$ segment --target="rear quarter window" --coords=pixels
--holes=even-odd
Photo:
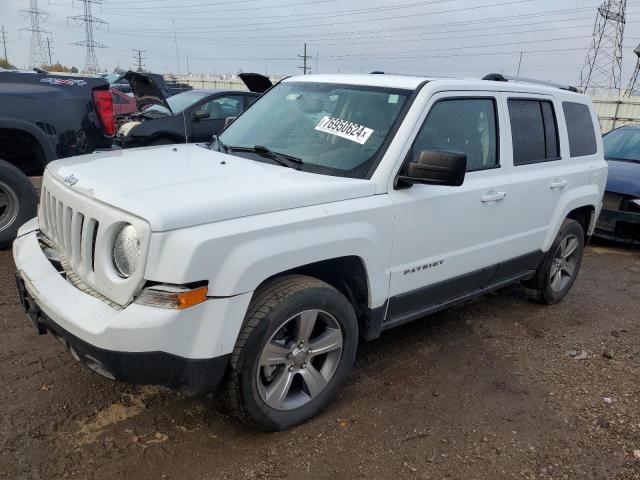
[[[563,108],[568,134],[571,157],[577,157],[589,155],[593,155],[597,153],[597,145],[593,122],[590,110],[587,105],[573,102],[563,102]]]

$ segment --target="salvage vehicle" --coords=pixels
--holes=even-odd
[[[282,430],[309,419],[325,407],[348,379],[359,341],[377,339],[383,331],[516,282],[523,282],[540,302],[552,305],[566,296],[577,278],[584,249],[600,210],[608,170],[591,99],[569,88],[514,81],[495,74],[485,80],[445,79],[373,74],[369,75],[309,75],[285,79],[272,88],[208,144],[188,144],[119,151],[50,163],[45,173],[38,217],[22,227],[13,249],[20,300],[38,332],[54,334],[84,365],[104,376],[126,382],[163,385],[194,393],[220,386],[232,413],[243,422],[268,430]]]
[[[249,92],[236,90],[214,89],[194,89],[165,99],[161,91],[141,84],[148,81],[146,77],[138,78],[137,74],[130,72],[124,77],[131,83],[137,98],[154,98],[155,105],[125,117],[118,118],[119,129],[116,135],[116,144],[124,148],[191,142],[211,141],[212,136],[220,133],[229,122],[238,116],[259,97],[259,95],[272,86],[268,78],[258,74],[240,74],[239,76],[249,88]],[[138,93],[144,89],[145,95]]]
[[[117,89],[118,88],[111,87],[110,92],[111,90],[113,105],[114,115],[117,117],[121,115],[125,115],[133,113],[137,111],[137,103],[133,95],[127,94]]]
[[[42,174],[47,163],[58,158],[90,153],[98,149],[110,149],[115,131],[112,100],[108,84],[103,78],[49,74],[43,71],[6,71],[0,71],[0,163],[0,248],[10,245],[19,227],[36,214],[37,195],[28,176],[38,176]]]
[[[595,233],[599,237],[629,243],[640,244],[640,125],[628,125],[612,130],[603,136],[604,154],[609,166],[609,173],[603,201],[603,209],[598,220]]]

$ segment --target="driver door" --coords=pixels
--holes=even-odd
[[[415,162],[423,150],[441,150],[465,153],[467,157],[467,170],[464,184],[458,187],[414,184],[408,188],[392,190],[390,194],[395,205],[396,220],[391,263],[390,297],[386,323],[393,325],[419,317],[445,303],[485,287],[498,279],[513,274],[504,266],[498,271],[498,264],[526,253],[521,251],[511,219],[520,214],[511,206],[510,155],[500,155],[511,149],[511,143],[500,127],[509,120],[502,108],[499,92],[442,92],[433,96],[428,104],[406,160]]]

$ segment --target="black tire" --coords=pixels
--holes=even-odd
[[[0,250],[11,246],[12,242],[15,237],[20,226],[37,215],[37,204],[38,200],[37,193],[31,182],[31,180],[16,167],[4,161],[0,160]]]
[[[330,401],[347,379],[354,361],[358,342],[358,327],[355,312],[347,298],[330,285],[315,278],[302,275],[287,275],[269,283],[256,292],[249,308],[230,361],[230,366],[225,385],[225,398],[231,413],[242,422],[254,428],[270,431],[280,431],[306,421],[319,413]],[[296,314],[309,309],[321,309],[333,316],[340,328],[342,335],[342,349],[332,377],[322,390],[300,407],[287,410],[271,408],[260,395],[258,384],[260,372],[259,360],[265,346]]]
[[[537,271],[535,276],[524,284],[527,288],[533,289],[536,300],[546,304],[554,304],[562,300],[570,290],[574,283],[578,275],[582,260],[584,248],[584,229],[580,223],[572,219],[565,219],[554,241]],[[575,253],[572,275],[565,280],[560,284],[561,288],[552,285],[551,274],[553,268],[557,273],[556,264],[553,263],[560,251],[560,247],[562,243],[571,238],[575,238],[577,242]],[[561,277],[565,272],[561,271]]]

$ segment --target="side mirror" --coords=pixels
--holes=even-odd
[[[425,150],[420,153],[418,161],[409,163],[404,174],[399,175],[398,179],[401,186],[409,186],[413,184],[427,184],[449,186],[459,186],[463,184],[465,176],[467,164],[467,158],[466,154],[457,152],[430,150]]]
[[[233,123],[237,117],[226,117],[225,119],[224,128],[228,127],[231,123]]]
[[[194,111],[193,118],[196,122],[197,121],[210,118],[210,113],[206,111],[202,110]]]

